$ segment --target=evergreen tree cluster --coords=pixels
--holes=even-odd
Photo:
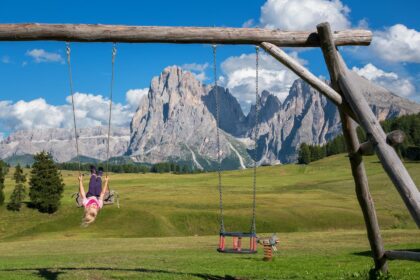
[[[382,123],[382,126],[387,133],[396,130],[402,130],[405,134],[405,138],[404,142],[396,147],[398,153],[403,157],[410,160],[420,160],[420,113],[416,114],[408,115],[393,119],[387,120]]]
[[[200,172],[199,170],[195,170],[190,168],[190,166],[186,165],[179,165],[175,163],[171,162],[164,162],[160,163],[157,163],[152,165],[150,169],[150,172],[155,173],[173,173],[180,174],[195,173]]]
[[[329,156],[337,154],[346,152],[346,147],[344,137],[343,135],[340,135],[335,138],[324,145],[309,145],[305,143],[302,143],[299,148],[298,155],[298,164],[308,164],[311,162],[316,161]]]
[[[126,164],[109,164],[109,172],[118,173],[155,173],[174,173],[178,174],[197,173],[201,171],[193,169],[188,165],[184,165],[171,162],[162,162],[151,165],[140,164],[136,163]],[[79,164],[74,162],[69,162],[65,163],[57,163],[56,165],[58,169],[63,170],[71,170],[75,171],[79,170]],[[85,163],[81,164],[81,171],[90,171],[91,163]],[[100,163],[99,166],[103,166]]]
[[[30,172],[29,189],[29,197],[30,199],[29,206],[36,209],[41,212],[46,213],[53,213],[57,211],[60,205],[60,201],[64,190],[64,184],[60,173],[51,155],[45,152],[42,152],[34,156],[35,161]],[[27,191],[26,186],[27,178],[19,163],[15,168],[13,178],[15,182],[15,186],[10,196],[9,202],[7,204],[7,209],[11,211],[19,211],[27,195]],[[4,162],[0,161],[0,191],[3,204],[4,200],[4,194],[3,190],[4,186],[4,180],[5,176],[8,171],[8,167]]]
[[[15,167],[15,172],[13,177],[15,181],[15,187],[10,197],[10,201],[7,205],[7,209],[13,211],[19,211],[24,200],[26,195],[26,189],[25,184],[26,180],[26,176],[23,172],[23,170],[19,164]]]
[[[38,209],[38,211],[45,213],[53,213],[57,211],[60,205],[60,201],[64,188],[62,176],[53,160],[51,155],[45,152],[42,152],[34,156],[35,163],[32,166],[30,180],[29,184],[30,186],[29,194],[31,207]]]
[[[5,184],[5,179],[6,175],[8,172],[8,167],[6,163],[0,160],[0,206],[4,204],[5,198],[4,190]]]
[[[420,160],[420,113],[416,114],[408,115],[386,120],[380,123],[386,133],[388,133],[394,130],[400,130],[404,132],[406,136],[404,142],[396,147],[395,147],[399,155],[410,160]],[[346,147],[345,140],[343,135],[340,135],[323,145],[309,145],[305,143],[301,144],[298,151],[298,164],[308,164],[311,162],[333,155],[346,152]],[[356,132],[361,143],[367,140],[365,133],[359,126]]]
[[[150,167],[146,165],[142,164],[136,164],[132,163],[134,164],[109,164],[109,172],[118,173],[145,173],[150,172]],[[67,162],[65,163],[56,163],[58,169],[63,170],[69,170],[78,171],[79,169],[79,164],[75,162]],[[90,166],[93,165],[97,165],[93,163],[82,163],[80,167],[81,171],[90,171]],[[103,165],[100,164],[97,166],[101,167],[105,167]]]

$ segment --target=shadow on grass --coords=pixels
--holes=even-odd
[[[127,272],[150,273],[158,273],[176,275],[181,276],[194,276],[198,278],[209,280],[245,280],[247,279],[228,275],[223,276],[201,273],[191,273],[170,271],[157,269],[135,268],[131,269],[127,268],[118,268],[96,267],[82,267],[78,268],[70,267],[63,267],[61,268],[31,268],[1,269],[0,272],[9,272],[30,271],[34,271],[35,275],[44,279],[51,280],[57,280],[59,275],[71,271],[71,272],[78,271],[112,271]]]
[[[352,253],[352,255],[361,256],[368,257],[372,257],[372,253],[369,249],[369,251],[355,252]]]
[[[368,257],[373,257],[372,252],[370,251],[364,251],[360,252],[356,252],[352,253],[352,255]],[[412,252],[416,252],[420,253],[420,249],[396,249],[392,251],[403,251]]]

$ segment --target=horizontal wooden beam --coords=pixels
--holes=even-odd
[[[420,252],[406,251],[386,251],[385,254],[386,258],[390,259],[391,260],[403,260],[420,261]]]
[[[269,42],[278,46],[293,47],[314,47],[319,46],[319,40],[316,32],[306,31],[284,31],[272,29],[250,28],[193,27],[144,26],[104,25],[82,24],[48,24],[26,23],[24,24],[0,24],[0,41],[58,41],[81,42],[111,42],[134,43],[166,43],[189,44],[196,43],[219,44],[259,44],[262,42]],[[372,32],[365,30],[348,30],[338,31],[334,33],[334,38],[336,46],[351,45],[369,45],[372,39]]]

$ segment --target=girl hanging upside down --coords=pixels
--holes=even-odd
[[[104,185],[102,188],[102,180],[101,178],[102,174],[102,170],[100,169],[97,175],[95,168],[91,168],[91,176],[89,184],[89,189],[86,195],[83,183],[83,175],[79,175],[79,193],[83,200],[84,212],[84,216],[82,220],[82,226],[85,227],[94,222],[100,210],[103,206],[104,197],[108,190],[109,179],[107,175],[104,181]]]

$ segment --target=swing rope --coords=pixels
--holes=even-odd
[[[256,66],[255,89],[255,97],[256,101],[255,108],[255,119],[254,142],[254,148],[253,171],[253,199],[252,220],[251,233],[256,234],[256,196],[257,174],[257,167],[258,153],[257,148],[258,150],[259,119],[259,108],[260,102],[259,87],[259,46],[256,46],[255,50],[256,54]]]
[[[72,109],[73,113],[73,118],[74,134],[76,150],[77,157],[78,163],[78,169],[79,175],[82,174],[81,167],[81,163],[79,149],[79,145],[77,129],[76,116],[73,85],[72,73],[71,60],[71,50],[70,43],[66,41],[66,49],[68,69],[69,79],[69,84],[71,96]],[[107,141],[106,164],[106,177],[109,173],[110,145],[111,130],[112,120],[113,91],[115,76],[115,59],[117,51],[116,44],[117,43],[113,43],[112,53],[111,72],[111,78],[109,100],[109,109],[108,124]],[[119,196],[117,192],[109,190],[109,194],[116,196],[117,204],[118,208],[120,208],[119,201]]]
[[[220,233],[224,233],[225,231],[224,223],[223,206],[222,188],[221,173],[221,159],[220,140],[219,123],[220,125],[219,102],[219,93],[217,79],[217,44],[212,45],[213,51],[213,66],[214,84],[214,88],[216,91],[216,126],[217,124],[216,131],[217,154],[217,165],[218,181],[219,199]]]
[[[106,175],[107,177],[109,172],[110,146],[111,124],[112,116],[113,95],[114,81],[115,72],[114,69],[115,63],[115,59],[117,51],[116,47],[116,43],[113,43],[112,53],[111,72],[110,95],[109,93],[109,111],[108,126],[107,147],[107,153],[106,160],[107,158],[106,165]]]
[[[67,66],[68,64],[69,85],[71,97],[72,108],[73,116],[74,136],[75,140],[76,152],[78,163],[78,168],[79,176],[81,173],[81,164],[79,150],[78,137],[76,119],[76,115],[74,98],[73,83],[72,75],[71,58],[71,50],[70,43],[66,41]]]
[[[255,109],[255,117],[254,142],[253,169],[253,175],[252,214],[251,227],[250,231],[254,236],[256,233],[256,198],[257,176],[258,141],[259,129],[259,112],[260,106],[259,83],[259,53],[260,49],[257,45],[255,50],[256,58],[256,66],[255,89],[255,96],[256,100]],[[217,45],[212,45],[213,51],[213,67],[214,85],[214,89],[216,92],[216,119],[217,127],[216,131],[217,151],[217,166],[219,198],[220,234],[225,234],[223,199],[222,182],[221,177],[222,173],[221,168],[221,160],[220,137],[220,94],[218,89],[217,76]]]

